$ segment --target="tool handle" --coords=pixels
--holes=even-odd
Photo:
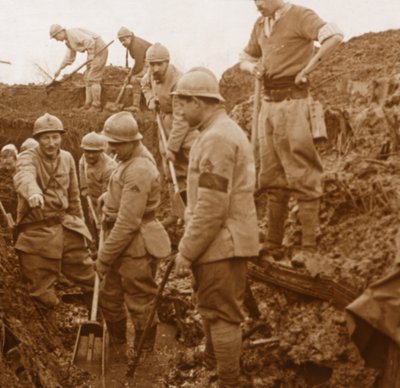
[[[122,87],[119,93],[115,102],[115,104],[118,104],[122,98],[123,95],[128,84],[133,73],[134,67],[134,65],[130,70],[125,79]]]
[[[256,78],[255,80],[254,95],[253,110],[252,125],[251,138],[251,142],[253,149],[254,151],[256,147],[257,136],[258,130],[258,119],[260,107],[261,82],[261,79]]]
[[[88,204],[88,206],[90,210],[92,217],[96,224],[97,226],[99,222],[99,221],[96,213],[94,207],[93,202],[90,196],[88,194],[86,197]]]
[[[99,294],[99,288],[100,282],[99,277],[97,273],[95,273],[95,280],[94,284],[93,297],[91,310],[90,319],[91,321],[95,321],[97,317],[98,304]]]
[[[6,212],[6,211],[0,199],[0,208],[1,212],[5,218],[7,223],[8,227],[12,229],[13,227],[14,229],[15,224],[14,220],[11,214]]]
[[[159,113],[156,113],[156,117],[162,144],[165,152],[167,149],[167,141],[162,121]],[[175,168],[172,162],[169,159],[168,164],[168,165],[170,172],[175,193],[179,193],[179,188],[176,173]]]

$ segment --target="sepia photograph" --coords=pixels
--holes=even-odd
[[[99,0],[0,0],[0,287],[0,388],[400,388],[400,1],[394,0]]]

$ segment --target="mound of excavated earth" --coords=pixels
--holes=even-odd
[[[254,297],[245,303],[251,315],[243,326],[246,333],[242,363],[243,371],[256,387],[296,386],[301,387],[373,387],[379,383],[381,372],[366,368],[356,349],[349,340],[343,308],[369,284],[386,273],[393,263],[395,252],[394,237],[398,228],[400,169],[400,63],[396,56],[400,48],[400,30],[370,33],[352,39],[341,46],[331,59],[321,65],[311,76],[314,97],[323,102],[329,140],[318,144],[325,169],[319,240],[322,265],[315,263],[304,270],[293,270],[288,259],[300,240],[296,201],[291,202],[285,240],[287,260],[265,272],[251,263],[250,282]],[[43,314],[33,305],[21,280],[18,263],[11,245],[11,237],[2,219],[0,234],[0,352],[0,386],[86,387],[95,385],[95,378],[70,363],[78,325],[86,319],[84,306],[62,304],[53,313]],[[47,111],[61,118],[66,128],[65,146],[77,159],[81,153],[79,146],[82,135],[92,130],[99,131],[110,112],[88,113],[77,110],[84,102],[84,86],[81,74],[49,90],[42,85],[0,85],[0,146],[10,142],[20,145],[31,133],[35,119]],[[160,313],[160,319],[176,336],[157,360],[157,383],[144,379],[146,386],[215,387],[215,371],[207,371],[195,355],[202,342],[200,319],[195,312],[190,296],[190,280],[172,277],[167,286]],[[234,66],[223,74],[220,85],[231,115],[247,132],[251,130],[254,80]],[[109,67],[103,85],[103,102],[115,101],[125,76],[124,69]],[[153,114],[143,107],[137,117],[147,146],[157,155],[157,137]],[[15,212],[15,199],[10,176],[2,173],[0,195],[8,211]],[[265,233],[268,227],[265,211],[266,195],[259,192],[256,196],[261,232]],[[182,232],[182,227],[169,230],[175,246]],[[71,290],[70,286],[62,281],[56,286],[59,295]],[[159,213],[161,218],[168,211],[168,200],[165,196]],[[123,101],[127,106],[132,99],[128,89]],[[154,374],[150,368],[140,376]]]

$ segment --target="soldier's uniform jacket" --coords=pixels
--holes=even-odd
[[[141,74],[145,67],[146,62],[145,57],[147,49],[152,45],[145,40],[137,36],[133,36],[130,44],[127,49],[130,55],[135,61],[133,69],[132,75],[136,75]]]
[[[249,257],[258,255],[258,228],[255,205],[253,196],[255,185],[255,168],[251,146],[242,129],[221,109],[216,112],[209,120],[200,126],[200,134],[192,147],[190,155],[188,181],[188,205],[185,217],[186,231],[179,245],[179,251],[187,258],[196,263],[212,262],[233,257]]]
[[[190,148],[198,135],[198,131],[191,129],[187,122],[184,119],[176,99],[173,99],[170,93],[174,91],[177,83],[182,74],[174,65],[169,64],[166,72],[165,79],[161,84],[155,81],[151,75],[143,78],[142,85],[142,90],[147,102],[148,103],[152,98],[157,97],[159,101],[161,114],[165,129],[168,133],[168,149],[174,152],[178,152],[182,148],[190,149]]]
[[[120,256],[128,257],[142,257],[148,254],[158,258],[167,257],[171,251],[170,241],[167,233],[161,224],[155,217],[155,211],[159,205],[161,192],[160,177],[153,157],[145,146],[141,144],[135,149],[131,159],[119,163],[110,180],[104,201],[103,212],[105,218],[104,223],[113,225],[111,230],[103,245],[103,249],[99,253],[99,259],[102,263],[110,265]]]
[[[93,165],[87,163],[84,155],[84,153],[79,161],[79,174],[81,193],[89,195],[95,203],[100,195],[107,191],[108,182],[112,173],[118,164],[110,157],[106,153],[102,153],[97,163]]]
[[[23,228],[16,241],[15,248],[27,253],[53,258],[62,258],[63,240],[60,236],[64,227],[91,239],[91,236],[84,222],[80,198],[78,182],[74,159],[69,152],[61,150],[55,161],[48,159],[41,151],[39,146],[20,153],[17,163],[17,171],[14,177],[14,185],[19,197],[17,220]],[[44,198],[44,209],[30,209],[27,200],[34,194],[42,194]]]
[[[99,35],[88,30],[80,28],[74,28],[66,30],[67,39],[66,44],[69,49],[63,61],[61,66],[67,65],[71,65],[75,60],[76,56],[76,52],[83,52],[87,51],[88,56],[92,56],[102,48],[106,45],[105,44]]]

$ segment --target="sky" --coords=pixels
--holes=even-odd
[[[110,46],[108,63],[118,66],[125,66],[125,50],[116,38],[118,29],[125,25],[137,35],[153,43],[158,41],[169,49],[172,62],[184,71],[194,66],[207,66],[219,76],[238,61],[238,55],[247,43],[253,25],[259,14],[252,0],[53,0],[0,0],[0,60],[12,62],[12,65],[0,64],[0,83],[38,83],[47,81],[36,68],[37,64],[52,74],[56,71],[66,52],[65,44],[48,38],[50,24],[57,23],[67,28],[80,27],[94,31],[101,36],[106,43],[115,39],[114,43]],[[371,31],[375,32],[400,28],[400,0],[300,0],[293,2],[314,9],[324,20],[335,22],[345,34],[345,40]],[[62,74],[68,74],[86,60],[86,54],[78,53],[75,63],[65,69]]]

